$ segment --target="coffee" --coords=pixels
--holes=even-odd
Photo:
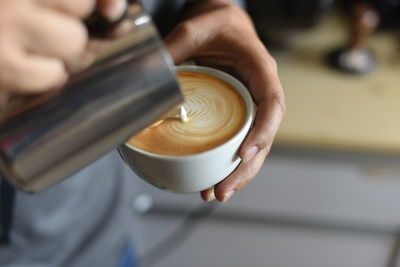
[[[177,66],[178,75],[186,100],[183,104],[188,116],[188,121],[185,121],[180,105],[167,112],[145,130],[130,140],[130,143],[124,143],[118,148],[121,156],[125,163],[145,181],[159,188],[178,193],[195,193],[211,187],[221,181],[235,170],[241,161],[238,155],[238,151],[250,129],[254,115],[254,105],[250,94],[246,87],[233,77],[225,73],[215,69],[199,66]]]
[[[196,72],[186,71],[179,71],[177,74],[185,99],[183,105],[186,110],[189,120],[186,122],[176,119],[170,118],[163,121],[155,127],[149,127],[130,139],[128,144],[139,149],[156,154],[178,156],[189,155],[204,152],[220,145],[232,138],[241,129],[245,122],[246,114],[246,106],[242,97],[233,86],[220,79],[210,75]]]

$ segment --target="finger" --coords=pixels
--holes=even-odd
[[[54,58],[45,57],[41,56],[24,54],[23,52],[9,53],[9,56],[3,61],[9,68],[3,70],[2,73],[1,86],[7,90],[15,92],[34,93],[45,91],[51,88],[60,86],[67,80],[67,72],[66,72],[62,61]]]
[[[37,0],[35,1],[42,5],[47,7],[56,9],[62,12],[78,18],[86,18],[94,9],[95,0]]]
[[[58,14],[42,8],[38,8],[35,13],[29,13],[25,15],[29,17],[29,19],[24,20],[23,29],[25,30],[23,35],[25,47],[30,52],[47,56],[61,58],[64,60],[79,56],[84,50],[87,44],[88,36],[86,29],[83,24],[77,19],[62,14]]]
[[[121,18],[127,8],[127,0],[97,0],[97,6],[96,8],[102,16],[106,18],[111,22],[116,21]]]
[[[201,44],[204,43],[208,36],[212,34],[205,31],[199,31],[197,30],[193,31],[194,26],[195,28],[195,23],[185,22],[178,25],[165,39],[165,44],[171,55],[176,65],[181,63],[189,58],[194,57],[199,49]]]
[[[265,148],[270,149],[275,136],[286,111],[285,100],[284,93],[278,75],[275,61],[270,57],[268,53],[262,51],[258,54],[250,55],[246,57],[247,63],[238,62],[237,66],[237,70],[247,83],[257,107],[256,115],[254,120],[254,124],[240,149],[239,154],[244,162],[248,162],[260,151],[264,150]]]
[[[201,194],[202,199],[207,202],[211,201],[215,199],[214,188],[215,187],[211,187],[207,189],[202,191]]]
[[[265,98],[258,103],[257,108],[256,114],[253,125],[245,140],[241,146],[239,153],[239,156],[246,162],[250,161],[256,154],[265,149],[270,149],[283,117],[284,113],[280,104],[272,98]]]
[[[70,58],[72,59],[64,62],[69,73],[76,73],[89,66],[96,60],[104,49],[109,45],[110,41],[103,39],[89,39],[86,49],[80,57]]]
[[[214,190],[216,199],[221,202],[226,202],[230,198],[231,198],[233,194],[241,189],[251,181],[256,175],[259,171],[262,166],[265,159],[270,150],[265,149],[257,154],[251,161],[247,162],[241,162],[237,169],[221,182],[214,186]]]
[[[198,14],[193,16],[189,19],[179,24],[164,40],[165,44],[176,64],[179,64],[188,59],[193,57],[204,56],[219,57],[224,55],[228,55],[232,58],[237,58],[242,51],[233,51],[238,49],[237,44],[241,42],[244,43],[244,53],[248,48],[248,44],[247,40],[231,38],[228,40],[224,40],[224,32],[235,28],[235,26],[229,27],[222,27],[226,26],[220,23],[215,23],[215,18],[222,17],[230,21],[225,21],[226,25],[231,26],[231,25],[236,24],[238,20],[238,16],[245,16],[248,21],[247,15],[239,8],[234,5],[226,5],[230,1],[219,1],[222,3],[215,3],[214,10],[209,12],[205,12],[205,15]],[[209,50],[203,48],[214,42],[215,46]],[[229,42],[219,47],[218,44],[218,40]],[[253,32],[252,27],[245,30],[249,30]]]

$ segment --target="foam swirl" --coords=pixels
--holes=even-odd
[[[145,129],[128,141],[130,145],[149,152],[165,155],[188,155],[203,152],[224,143],[235,135],[243,125],[245,121],[246,110],[244,101],[238,92],[231,86],[225,82],[219,79],[209,75],[195,72],[185,71],[179,71],[177,76],[185,97],[183,105],[186,110],[189,121],[185,122],[175,119],[166,119],[162,123],[155,127]]]

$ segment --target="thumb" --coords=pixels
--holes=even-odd
[[[176,27],[165,39],[165,46],[169,51],[171,56],[176,64],[179,64],[186,60],[190,58],[195,57],[201,46],[204,42],[205,38],[204,38],[202,33],[195,30],[194,24],[189,22],[183,22]]]

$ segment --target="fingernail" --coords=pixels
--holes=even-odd
[[[210,202],[216,199],[215,195],[213,192],[211,195],[210,193],[207,197],[206,202]]]
[[[250,147],[245,153],[244,158],[243,157],[244,162],[247,162],[251,160],[259,151],[259,147],[256,145],[254,145]]]
[[[118,1],[109,6],[104,12],[104,16],[111,22],[115,21],[121,18],[121,17],[125,11],[125,10],[127,6],[126,0],[121,0],[119,1]]]
[[[232,196],[235,192],[235,190],[232,190],[227,193],[225,195],[222,201],[224,203],[232,197]]]

